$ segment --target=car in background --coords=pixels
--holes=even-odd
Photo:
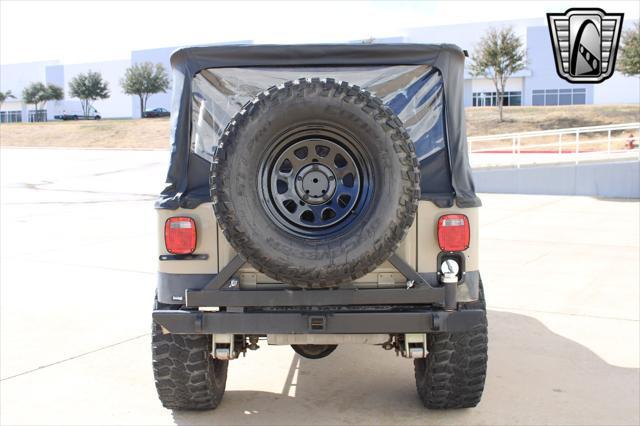
[[[151,110],[146,110],[144,113],[144,118],[146,118],[169,117],[170,113],[167,109],[159,107]]]
[[[71,110],[73,111],[63,111],[63,113],[59,115],[54,115],[54,119],[66,121],[67,120],[100,120],[101,116],[99,112],[94,108],[90,105],[89,110],[86,115],[81,111]]]

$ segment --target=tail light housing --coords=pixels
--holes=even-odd
[[[468,219],[466,215],[458,214],[450,214],[442,216],[438,219],[438,241],[440,249],[444,251],[461,251],[465,250],[469,247],[470,235],[470,228]]]
[[[189,217],[170,217],[165,223],[165,228],[164,232],[165,236],[165,245],[168,252],[174,254],[190,254],[195,252],[197,237],[195,220]]]

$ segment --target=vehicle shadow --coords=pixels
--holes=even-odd
[[[282,393],[254,391],[228,391],[219,407],[210,412],[173,412],[173,419],[177,425],[210,424],[289,424],[293,425],[330,424],[588,424],[638,424],[640,420],[639,397],[640,370],[609,365],[586,347],[552,332],[536,319],[518,314],[491,311],[489,315],[490,333],[489,369],[483,401],[474,409],[441,411],[424,409],[415,392],[412,361],[397,357],[377,347],[358,345],[341,346],[329,357],[319,360],[308,360],[297,355],[293,357]],[[263,365],[256,372],[268,370],[269,366]],[[228,374],[233,375],[233,363]]]

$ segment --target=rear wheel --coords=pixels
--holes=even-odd
[[[480,401],[484,387],[487,365],[488,339],[487,331],[486,310],[483,287],[480,281],[480,300],[465,305],[460,309],[479,309],[485,311],[483,321],[475,326],[468,332],[452,333],[432,333],[427,336],[428,356],[424,358],[414,360],[415,377],[418,394],[425,407],[431,409],[464,408],[475,407]]]
[[[152,328],[152,346],[153,368],[155,383],[159,398],[165,408],[180,410],[204,410],[217,408],[224,394],[226,384],[228,361],[216,360],[211,356],[212,342],[210,335],[164,334],[160,325],[153,323]],[[155,301],[156,309],[168,308],[170,305],[164,305]]]

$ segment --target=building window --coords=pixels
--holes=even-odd
[[[573,98],[573,104],[586,104],[586,89],[573,89],[572,100]]]
[[[544,95],[545,91],[543,90],[533,90],[532,95],[532,105],[535,106],[544,106],[545,104],[545,100]]]
[[[558,105],[558,90],[556,89],[549,89],[551,90],[546,90],[545,95],[545,105]]]
[[[560,89],[559,92],[559,105],[570,105],[573,103],[572,100],[572,89]]]
[[[13,111],[4,111],[0,112],[0,122],[3,123],[7,123],[22,122],[22,112],[19,110],[15,110]]]
[[[497,92],[474,92],[472,95],[472,104],[474,107],[491,106],[497,106]],[[504,93],[502,101],[503,106],[519,106],[522,104],[520,91],[510,91]]]
[[[522,96],[520,91],[516,91],[514,92],[507,92],[510,94],[508,98],[509,103],[507,104],[510,106],[521,106],[522,104]]]
[[[569,89],[555,89],[533,90],[532,93],[532,105],[537,106],[577,105],[586,104],[586,88],[571,88]]]
[[[47,111],[46,109],[42,109],[40,110],[29,110],[28,113],[28,121],[31,122],[43,122],[47,121]]]

